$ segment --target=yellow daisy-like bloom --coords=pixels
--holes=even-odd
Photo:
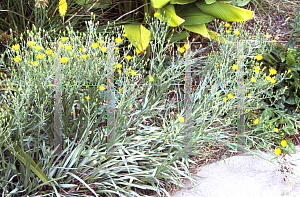
[[[226,30],[226,33],[230,33],[230,30]]]
[[[235,64],[233,64],[232,68],[233,70],[237,70],[237,65]]]
[[[64,17],[67,11],[67,4],[66,0],[60,0],[59,3],[59,12],[62,17],[63,17],[63,21],[64,21]]]
[[[19,56],[16,56],[14,59],[14,61],[18,62],[23,59]]]
[[[105,42],[101,40],[99,41],[100,45],[101,45]]]
[[[225,27],[231,27],[231,25],[227,23],[226,22]]]
[[[64,44],[62,43],[60,43],[60,47],[64,47]]]
[[[184,117],[179,117],[179,121],[182,122],[184,122]]]
[[[276,43],[276,40],[271,41],[274,43]]]
[[[275,149],[275,154],[278,155],[282,154],[281,153],[281,150],[278,148]]]
[[[289,69],[288,72],[289,73],[292,71]]]
[[[118,51],[119,49],[119,47],[116,47],[115,50]]]
[[[123,34],[124,37],[127,37],[127,34]]]
[[[118,69],[122,68],[122,64],[118,64],[117,67]]]
[[[38,66],[38,62],[36,61],[34,61],[33,64],[33,66]]]
[[[99,43],[92,43],[92,47],[96,49],[99,45],[97,44]]]
[[[102,45],[101,50],[102,52],[106,52],[107,50],[107,48],[103,46]]]
[[[119,43],[122,42],[122,39],[118,37],[118,38],[115,39],[115,42]]]
[[[276,70],[272,68],[270,71],[271,74],[273,75],[277,74],[277,71]]]
[[[272,78],[270,76],[266,76],[266,79],[269,80]]]
[[[82,56],[85,60],[86,59],[88,55],[87,56],[86,54]]]
[[[102,84],[99,88],[100,90],[104,90],[105,88]]]
[[[256,82],[256,80],[253,76],[251,79],[252,82]]]
[[[153,82],[155,80],[153,79],[155,78],[151,77],[148,79]]]
[[[273,77],[269,79],[271,83],[275,83],[276,82],[275,77]]]
[[[235,96],[231,94],[230,94],[227,96],[231,99]]]
[[[257,55],[256,56],[257,61],[258,60],[262,60],[263,58],[263,56],[259,54]]]
[[[284,133],[281,134],[284,135]]]
[[[127,60],[131,60],[133,58],[129,55],[127,55],[126,58]]]
[[[36,44],[35,49],[38,50],[42,49],[42,47],[38,45],[37,46]]]
[[[135,76],[136,74],[137,73],[133,70],[130,71],[130,72],[132,76]]]
[[[228,41],[229,46],[232,42],[233,41]]]
[[[225,97],[224,96],[223,101],[226,102],[227,98]]]
[[[37,57],[38,59],[42,59],[43,57],[43,55],[42,54],[38,54]]]
[[[265,37],[268,38],[271,36],[268,34],[266,34]]]
[[[239,35],[240,33],[237,29],[235,32],[236,35]]]
[[[284,139],[283,141],[282,139],[281,144],[283,147],[286,147],[287,143]]]
[[[184,53],[185,49],[181,47],[182,48],[180,48],[177,50],[181,53]]]
[[[256,66],[255,69],[256,74],[257,73],[261,70],[260,67]]]
[[[214,64],[218,66],[220,64],[217,62]]]
[[[65,57],[62,57],[61,60],[62,63],[67,63],[65,62],[69,61],[69,58]]]
[[[156,13],[158,12],[154,13],[154,17],[156,17],[160,15],[160,13]]]
[[[136,49],[136,53],[138,54],[142,52],[138,49]]]
[[[88,96],[84,98],[88,99],[86,100],[89,100],[91,98]]]
[[[190,47],[190,45],[186,44],[184,44],[184,48],[189,49]]]
[[[61,40],[63,42],[64,42],[69,38],[65,37],[62,37]]]
[[[277,132],[278,132],[278,128],[274,128],[274,131]]]
[[[118,72],[120,75],[122,71],[120,70],[118,70]]]
[[[258,124],[259,123],[258,119],[256,119],[252,122],[255,124]]]
[[[251,98],[249,99],[253,98],[253,94],[252,96],[249,92],[248,94],[248,98]]]
[[[34,44],[34,42],[33,41],[29,41],[28,44],[29,46],[33,46]]]
[[[14,50],[18,50],[20,47],[20,45],[18,44],[14,44],[16,45],[12,45],[12,47]]]
[[[65,48],[69,50],[73,47],[70,45],[66,45]]]

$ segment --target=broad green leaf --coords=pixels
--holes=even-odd
[[[197,0],[170,0],[170,4],[187,4],[195,2]]]
[[[262,113],[262,117],[265,118],[269,119],[274,116],[274,114],[270,108],[266,108]]]
[[[288,66],[293,66],[291,65],[295,64],[295,60],[294,56],[290,53],[288,53],[286,57],[286,62]]]
[[[192,32],[197,33],[205,37],[210,38],[210,36],[207,29],[205,24],[201,24],[197,25],[184,25],[183,28],[187,29],[187,30]]]
[[[230,22],[235,21],[235,22],[239,22],[249,20],[253,18],[253,12],[248,10],[229,5],[225,3],[221,2],[218,2],[218,1],[212,4],[207,4],[203,1],[197,1],[196,3],[195,1],[196,6],[202,11],[207,14],[212,15],[223,20]]]
[[[13,148],[7,146],[9,146],[9,145],[5,143],[2,144],[6,147],[8,147],[8,150],[19,159],[22,163],[26,165],[27,162],[26,161],[27,154],[18,146],[17,145],[13,145]],[[29,157],[30,163],[30,168],[44,183],[49,182],[48,178],[46,176],[34,161]],[[0,136],[0,139],[4,137],[2,136]],[[47,185],[51,186],[50,184]]]
[[[206,4],[211,4],[217,1],[215,0],[205,0]]]
[[[289,141],[287,143],[287,150],[292,153],[295,154],[296,153],[296,149],[293,143]]]
[[[289,96],[286,100],[285,102],[288,104],[293,105],[295,105],[300,102],[300,98],[298,97],[293,96]]]
[[[223,43],[227,40],[219,34],[213,31],[211,31],[209,30],[208,32],[210,36],[210,38],[216,40],[218,42]]]
[[[171,27],[176,27],[180,25],[184,22],[184,19],[183,19],[176,15],[174,6],[169,4],[170,5],[165,6],[162,8],[157,10],[157,14],[158,13],[161,15],[157,16],[159,20],[162,20],[162,16],[164,16],[163,21],[170,24],[167,24]]]
[[[173,32],[173,34],[170,41],[171,43],[180,41],[181,40],[185,40],[189,37],[189,33],[187,31],[183,31],[179,33],[177,32]],[[169,33],[167,37],[167,39],[169,39],[171,35],[171,33]]]
[[[166,5],[170,0],[151,0],[151,6],[157,9],[159,9]]]
[[[246,5],[251,1],[249,0],[231,0],[230,5],[237,6],[241,7]]]
[[[182,22],[182,25],[196,25],[201,24],[208,23],[214,20],[216,17],[206,14],[199,9],[199,8],[194,6],[192,7],[188,5],[183,5],[185,6],[180,6],[184,8],[182,8],[177,12],[178,16],[179,16],[185,20],[183,24]]]
[[[127,37],[131,43],[141,51],[143,51],[148,47],[151,33],[151,31],[146,28],[142,25],[128,25],[124,26],[125,35],[126,33],[127,35]]]

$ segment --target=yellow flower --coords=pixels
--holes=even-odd
[[[179,121],[182,122],[184,122],[184,117],[179,117]]]
[[[120,75],[122,71],[120,70],[118,70],[118,72]]]
[[[60,43],[60,47],[64,47],[64,44],[62,43]]]
[[[274,131],[277,132],[278,132],[278,128],[274,128]]]
[[[115,50],[118,51],[119,49],[119,47],[116,47]]]
[[[214,64],[218,66],[220,64],[217,62]]]
[[[273,75],[277,74],[277,71],[276,70],[272,68],[270,71],[271,74]]]
[[[225,97],[224,96],[223,101],[226,102],[227,98]]]
[[[49,47],[46,51],[46,54],[48,54],[52,52],[50,48]]]
[[[127,55],[126,58],[127,60],[131,60],[133,58],[129,55]]]
[[[122,87],[119,91],[119,93],[121,93],[123,89]]]
[[[249,99],[253,98],[253,94],[252,96],[249,92],[248,94],[248,98],[251,98]]]
[[[64,42],[69,38],[65,37],[62,37],[61,40],[63,42]]]
[[[290,70],[289,68],[288,73],[292,71]]]
[[[268,34],[266,34],[265,37],[268,38],[271,36]]]
[[[36,61],[34,61],[33,64],[33,66],[38,66],[38,62]]]
[[[156,13],[158,12],[154,13],[154,17],[156,17],[160,15],[160,13]]]
[[[230,33],[230,30],[226,30],[226,33]]]
[[[14,61],[18,62],[23,59],[19,56],[16,56],[14,59]]]
[[[227,23],[226,22],[225,27],[230,27],[231,25]]]
[[[282,154],[281,153],[281,150],[278,148],[275,149],[275,154],[278,155]]]
[[[155,78],[151,77],[148,79],[153,82],[155,80],[153,79]]]
[[[82,56],[85,60],[86,59],[88,55],[87,56],[86,54]]]
[[[14,50],[18,50],[20,47],[20,45],[18,44],[14,44],[16,45],[12,45],[12,47]]]
[[[136,49],[137,54],[141,53],[142,52],[138,49]]]
[[[190,45],[186,44],[184,44],[184,48],[189,49],[190,47]]]
[[[64,17],[66,13],[67,9],[67,4],[66,0],[60,0],[59,3],[59,12],[62,17],[63,17],[63,21],[64,21]]]
[[[236,35],[239,35],[240,33],[237,29],[235,32]]]
[[[263,56],[259,54],[257,55],[256,56],[257,61],[258,60],[262,60],[263,58]]]
[[[261,70],[260,67],[256,66],[255,69],[256,74],[257,73]]]
[[[34,47],[36,48],[34,49],[38,50],[43,48],[42,47],[38,45]]]
[[[185,49],[181,47],[182,48],[180,48],[177,50],[181,53],[184,53]]]
[[[65,57],[62,57],[61,60],[62,63],[67,63],[65,62],[69,61],[69,58]]]
[[[123,34],[124,37],[127,37],[127,34]]]
[[[252,82],[256,82],[256,80],[253,76],[251,79]]]
[[[237,70],[237,65],[235,64],[233,64],[232,68],[233,70]]]
[[[284,139],[283,141],[282,139],[281,144],[283,147],[286,147],[287,143]]]
[[[252,122],[255,124],[258,124],[259,123],[258,119],[256,119]]]
[[[273,77],[269,79],[271,83],[275,83],[276,82],[275,77]]]
[[[231,44],[232,42],[233,41],[228,41],[228,44]]]
[[[99,45],[97,44],[99,43],[92,43],[92,47],[96,49]]]
[[[91,98],[88,96],[84,98],[88,99],[86,100],[89,100]]]
[[[235,96],[231,94],[230,94],[227,96],[231,99]]]
[[[105,88],[102,84],[99,88],[100,90],[104,90]]]
[[[34,42],[33,41],[29,41],[28,44],[28,45],[33,46],[34,44]]]
[[[284,135],[284,133],[281,134]]]
[[[38,59],[42,59],[43,57],[43,55],[42,54],[38,54],[37,57]]]
[[[122,39],[118,37],[119,38],[117,38],[114,40],[118,43],[122,42]]]
[[[270,76],[266,76],[266,77],[267,80],[271,80],[271,77]]]
[[[107,48],[103,46],[102,45],[101,50],[102,52],[106,52],[107,50]]]
[[[274,43],[276,43],[276,40],[271,41]]]
[[[122,64],[118,64],[117,67],[118,69],[122,68]]]
[[[101,45],[105,42],[101,40],[99,41],[100,45]]]
[[[137,73],[133,70],[130,71],[132,72],[130,72],[132,76],[135,76],[136,74]]]

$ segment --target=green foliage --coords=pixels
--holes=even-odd
[[[296,17],[293,19],[291,19],[291,21],[290,25],[292,29],[290,33],[291,36],[295,38],[296,38],[297,41],[300,42],[300,5],[298,2],[294,9],[294,13],[292,14]]]

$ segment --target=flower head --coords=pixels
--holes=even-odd
[[[62,37],[61,40],[63,42],[64,42],[69,38],[65,37]]]
[[[104,90],[105,88],[102,84],[99,88],[100,90]]]
[[[220,64],[217,62],[214,64],[218,66]]]
[[[257,61],[258,60],[262,60],[263,58],[263,56],[259,54],[257,55],[256,56]]]
[[[261,70],[260,67],[256,66],[255,69],[256,74],[257,73]]]
[[[278,148],[275,149],[275,154],[278,155],[282,154],[281,153],[281,150]]]
[[[271,36],[268,34],[266,34],[265,37],[268,38]]]
[[[14,44],[16,45],[12,45],[12,47],[14,50],[18,50],[20,47],[20,45],[18,44]]]
[[[253,76],[251,79],[252,82],[256,82],[256,80]]]
[[[230,27],[231,25],[227,23],[226,22],[225,27]]]
[[[253,94],[252,96],[249,92],[248,94],[248,98],[251,98],[249,99],[253,98]]]
[[[227,96],[231,99],[235,96],[231,94],[230,94]]]
[[[33,46],[34,44],[34,42],[33,41],[29,41],[28,44],[28,45]]]
[[[138,49],[136,49],[136,53],[138,54],[142,52]]]
[[[181,53],[184,53],[185,49],[181,47],[182,48],[180,48],[177,50]]]
[[[114,40],[118,43],[122,42],[122,39],[118,37],[119,38],[117,38]]]
[[[182,122],[184,122],[184,117],[179,117],[179,121]]]
[[[276,70],[272,68],[270,71],[271,74],[273,75],[277,74],[277,71]]]
[[[283,147],[286,147],[287,143],[284,139],[283,141],[282,139],[281,144]]]
[[[123,34],[124,37],[127,37],[127,34]]]
[[[70,45],[66,45],[65,48],[69,50],[73,47]]]
[[[88,99],[86,100],[89,100],[91,98],[88,96],[84,98]]]
[[[156,17],[160,15],[160,13],[156,13],[158,12],[154,13],[154,17]]]
[[[190,47],[190,45],[186,44],[184,44],[184,48],[189,49]]]
[[[136,74],[137,73],[133,70],[130,71],[130,72],[132,76],[135,76]]]
[[[227,98],[225,97],[224,96],[223,101],[226,102]]]
[[[107,50],[108,49],[104,46],[102,46],[101,49],[102,52],[106,52]]]
[[[240,33],[237,29],[235,32],[236,35],[239,35]]]
[[[255,124],[258,124],[259,123],[258,119],[256,119],[252,122]]]
[[[86,59],[88,55],[84,54],[82,57],[85,59]]]
[[[65,57],[62,57],[61,60],[62,63],[67,63],[65,62],[69,61],[69,58]]]
[[[274,128],[274,131],[277,132],[278,132],[278,128]]]
[[[37,57],[38,59],[42,59],[43,57],[43,55],[42,54],[38,54]]]
[[[16,56],[14,59],[14,61],[18,62],[23,59],[19,56]]]
[[[155,78],[151,77],[148,79],[153,82],[155,80],[153,79]]]
[[[233,41],[228,41],[229,46],[232,42]]]
[[[233,64],[232,68],[233,70],[237,70],[237,65],[235,64]]]
[[[94,43],[96,42],[92,43],[92,47],[96,49],[99,45],[97,44],[99,43]]]
[[[133,58],[129,55],[127,55],[126,58],[127,60],[131,60]]]
[[[118,69],[122,68],[122,64],[118,64],[117,67]]]
[[[64,17],[66,13],[67,9],[67,4],[66,0],[60,0],[59,3],[59,12],[60,14],[63,18],[64,21]]]

